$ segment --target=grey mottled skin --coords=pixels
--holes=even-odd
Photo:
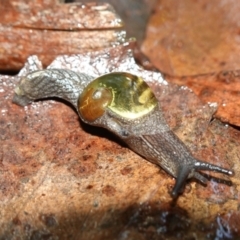
[[[208,180],[197,171],[202,170],[207,170],[219,172],[225,174],[232,175],[233,171],[195,159],[184,144],[169,128],[165,121],[159,105],[148,114],[138,119],[131,120],[125,119],[107,109],[104,115],[93,122],[85,122],[92,125],[103,127],[114,133],[124,141],[133,150],[153,163],[158,165],[170,174],[176,178],[176,183],[172,191],[172,196],[175,197],[183,190],[186,179],[190,178],[194,178],[205,184]],[[51,69],[47,70],[36,71],[29,74],[21,80],[20,84],[16,87],[13,102],[18,104],[24,106],[37,99],[56,97],[62,98],[70,102],[78,110],[77,101],[84,88],[94,79],[94,77],[68,70],[58,69]],[[80,119],[84,120],[79,113]]]
[[[28,105],[33,101],[37,99],[41,99],[51,97],[56,97],[61,98],[73,104],[74,107],[77,108],[77,102],[79,95],[83,90],[94,78],[94,77],[84,74],[83,73],[79,74],[69,70],[60,69],[47,69],[45,70],[40,70],[32,72],[26,76],[22,78],[20,83],[15,89],[15,93],[13,101],[14,102],[22,106]]]

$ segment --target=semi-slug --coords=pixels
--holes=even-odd
[[[164,118],[158,102],[155,96],[147,84],[141,78],[126,72],[115,72],[101,76],[95,79],[91,76],[84,74],[62,69],[47,69],[33,72],[22,78],[19,84],[15,89],[15,93],[13,101],[18,104],[24,106],[37,99],[42,99],[52,97],[58,97],[70,102],[76,109],[82,121],[88,124],[105,128],[116,134],[121,139],[134,151],[153,163],[158,165],[171,175],[177,179],[172,191],[172,196],[175,197],[183,190],[186,179],[194,178],[206,185],[207,179],[198,170],[207,170],[219,172],[224,174],[233,175],[232,171],[194,158],[188,149],[180,139],[171,131]]]

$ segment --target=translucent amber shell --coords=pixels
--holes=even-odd
[[[135,119],[149,113],[157,104],[157,100],[148,85],[141,78],[131,74],[122,72],[116,72],[101,76],[93,81],[85,88],[83,92],[80,96],[78,102],[78,109],[80,114],[83,119],[89,122],[93,122],[98,118],[103,115],[107,108],[118,115],[123,118],[130,119]]]

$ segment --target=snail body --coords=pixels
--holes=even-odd
[[[50,97],[59,97],[71,102],[76,109],[82,121],[92,125],[106,128],[115,134],[120,138],[134,151],[153,163],[158,165],[177,179],[171,195],[176,198],[183,189],[186,179],[195,178],[206,185],[207,179],[198,170],[207,170],[219,172],[224,174],[233,175],[232,171],[194,158],[191,153],[181,140],[171,131],[164,118],[158,102],[152,91],[142,78],[136,76],[129,73],[117,72],[104,75],[97,78],[68,70],[58,69],[49,69],[31,73],[22,79],[20,83],[15,90],[14,102],[20,105],[26,105],[35,100]]]

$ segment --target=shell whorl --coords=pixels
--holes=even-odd
[[[107,106],[111,103],[113,98],[112,91],[106,88],[101,87],[97,88],[94,88],[94,86],[89,86],[91,87],[87,87],[81,95],[79,99],[78,109],[80,114],[83,118],[89,122],[92,122],[103,115]]]
[[[79,113],[83,120],[88,122],[92,122],[99,118],[105,113],[106,109],[108,109],[122,118],[129,119],[135,119],[144,115],[148,114],[157,104],[157,100],[149,87],[141,78],[131,74],[119,72],[115,72],[101,76],[97,78],[88,85],[84,90],[80,96],[78,102],[78,109]]]

